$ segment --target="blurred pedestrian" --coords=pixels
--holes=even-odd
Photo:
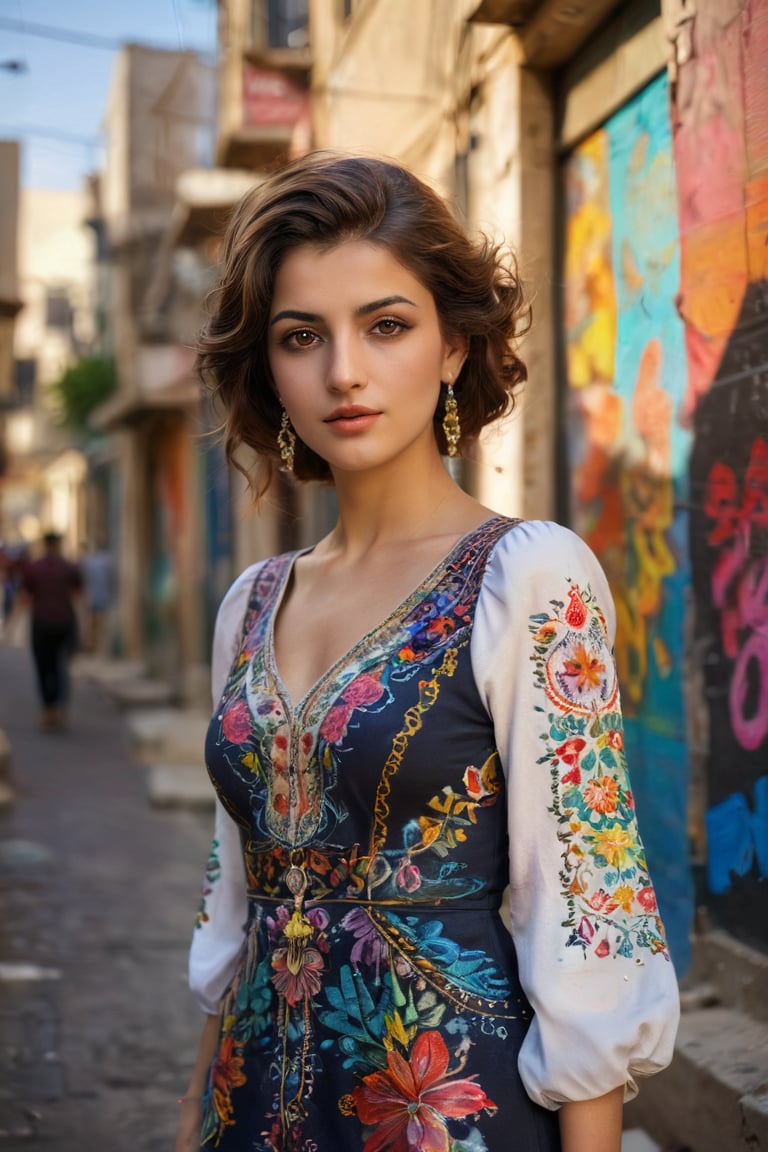
[[[636,822],[626,765],[613,642],[615,614],[604,574],[586,545],[559,524],[512,520],[478,504],[455,483],[443,459],[469,447],[483,427],[508,410],[526,371],[514,348],[527,314],[515,270],[489,243],[470,241],[434,192],[397,164],[317,155],[285,167],[242,202],[229,223],[220,285],[198,350],[224,411],[229,456],[242,463],[242,444],[256,451],[255,490],[265,492],[271,467],[335,485],[339,522],[317,546],[253,563],[235,582],[220,608],[213,647],[213,712],[205,759],[217,793],[216,826],[190,958],[191,985],[206,1015],[194,1069],[182,1098],[174,1152],[307,1152],[481,1152],[621,1152],[622,1100],[672,1056],[678,1009],[677,987]],[[510,935],[501,919],[502,892],[509,886]]]
[[[6,545],[0,548],[0,571],[2,571],[2,604],[3,624],[5,629],[12,616],[18,593],[21,587],[22,572],[27,559],[28,547],[25,543],[13,545]]]
[[[82,576],[78,566],[66,560],[61,553],[61,536],[55,532],[48,532],[43,536],[44,555],[25,567],[22,578],[22,586],[30,605],[31,623],[31,643],[42,706],[42,726],[47,729],[61,728],[65,724],[68,693],[68,664],[77,642],[77,623],[75,600],[82,587]]]
[[[114,583],[114,567],[112,553],[104,547],[99,547],[82,555],[80,563],[83,577],[83,597],[85,612],[85,647],[88,652],[104,656],[106,647],[106,629],[109,610],[112,604]]]

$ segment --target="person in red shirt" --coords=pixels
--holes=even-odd
[[[68,693],[68,662],[76,644],[77,633],[75,599],[82,586],[82,577],[78,566],[66,560],[61,553],[61,538],[58,533],[50,532],[43,537],[44,555],[26,567],[23,577],[23,587],[30,604],[31,614],[31,645],[43,710],[42,725],[48,729],[61,728],[65,722]]]

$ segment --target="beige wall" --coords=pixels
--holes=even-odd
[[[346,26],[339,23],[339,5],[333,0],[311,0],[310,15],[314,62],[313,81],[313,112],[316,145],[399,158],[424,176],[442,184],[444,193],[452,192],[457,130],[455,113],[459,83],[457,67],[464,17],[474,4],[462,0],[372,0],[361,6]]]
[[[87,202],[83,192],[24,188],[20,197],[19,228],[19,272],[20,292],[24,306],[17,320],[15,346],[17,358],[36,357],[38,361],[38,378],[43,386],[57,379],[74,358],[69,333],[46,327],[46,301],[49,290],[61,290],[66,292],[73,307],[74,336],[86,344],[93,338],[93,303],[92,236],[85,224]]]

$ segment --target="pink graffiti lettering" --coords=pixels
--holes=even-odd
[[[740,499],[737,479],[732,469],[721,462],[714,463],[709,473],[704,507],[707,515],[714,523],[707,542],[722,548],[713,568],[711,584],[713,603],[719,610],[724,654],[735,663],[729,691],[729,709],[734,735],[744,749],[752,751],[760,747],[768,734],[768,556],[750,558],[751,529],[768,527],[768,444],[760,437],[753,444]],[[750,694],[750,683],[756,689]]]

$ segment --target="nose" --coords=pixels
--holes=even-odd
[[[331,355],[328,370],[328,384],[333,391],[342,392],[364,387],[366,383],[363,352],[358,334],[353,330],[344,330],[334,334],[330,344]]]

